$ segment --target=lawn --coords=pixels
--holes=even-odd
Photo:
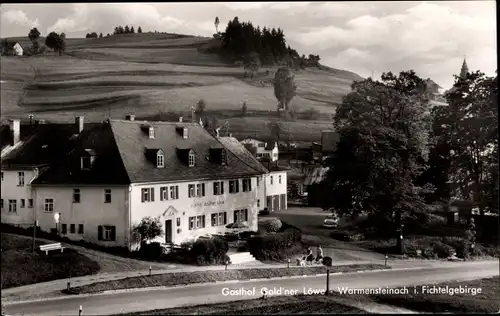
[[[450,313],[454,314],[459,313],[463,314],[480,313],[498,313],[500,309],[500,280],[498,276],[496,277],[470,281],[452,282],[435,284],[436,287],[453,289],[466,288],[477,291],[475,292],[452,294],[428,294],[423,293],[415,294],[411,293],[412,291],[407,295],[374,295],[369,297],[379,303],[392,305],[405,308],[416,311],[428,313]],[[421,287],[417,287],[417,291],[421,290]],[[431,287],[434,285],[425,285]]]
[[[221,315],[257,315],[318,314],[369,314],[366,311],[347,305],[342,304],[335,298],[323,296],[307,296],[297,295],[299,296],[271,297],[265,300],[258,299],[230,302],[226,303],[212,304],[156,310],[151,311],[123,314],[122,315],[206,315],[212,314]]]
[[[1,234],[1,259],[2,271],[1,275],[2,289],[42,282],[68,278],[70,276],[74,277],[99,273],[100,267],[98,263],[72,249],[67,249],[62,253],[55,252],[48,255],[32,252],[32,241],[31,239],[9,234]],[[47,242],[37,241],[35,245],[39,246]]]
[[[265,268],[243,269],[231,269],[223,271],[207,271],[183,272],[124,278],[124,279],[102,282],[98,282],[93,284],[71,288],[71,294],[97,293],[109,290],[116,290],[123,289],[181,285],[214,282],[219,281],[261,279],[270,278],[292,276],[307,275],[326,274],[326,267],[322,266],[304,267],[298,267],[292,266],[289,268]],[[347,265],[335,266],[329,269],[332,273],[341,272],[353,272],[366,270],[387,269],[383,265],[371,264],[363,265]]]

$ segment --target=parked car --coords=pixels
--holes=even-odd
[[[338,227],[339,217],[335,215],[330,215],[325,218],[323,225],[324,228],[334,228]]]

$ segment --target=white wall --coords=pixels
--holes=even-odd
[[[23,50],[22,46],[18,43],[16,43],[13,48],[15,52],[16,55],[21,56],[23,55]]]
[[[257,224],[258,218],[256,177],[251,177],[252,192],[242,192],[242,182],[239,178],[239,193],[229,193],[229,180],[220,180],[224,182],[224,195],[213,195],[213,181],[171,183],[153,184],[133,184],[131,191],[131,219],[132,227],[137,224],[145,217],[160,217],[163,229],[165,229],[165,221],[171,218],[173,225],[172,236],[172,240],[175,244],[179,244],[183,242],[193,240],[202,235],[209,233],[224,233],[229,230],[224,225],[212,227],[211,222],[211,213],[227,212],[227,224],[234,222],[234,210],[248,209],[248,228],[241,230],[257,230]],[[162,201],[160,199],[160,186],[179,185],[179,199]],[[197,184],[200,183],[205,183],[205,197],[188,198],[188,184]],[[189,230],[189,217],[196,216],[205,215],[205,228]],[[142,202],[141,188],[151,188],[152,186],[155,190],[154,197],[154,202]],[[175,226],[177,217],[181,220],[180,227]],[[165,235],[157,240],[165,243]],[[171,214],[166,211],[171,210],[175,213]],[[136,246],[132,244],[132,249]]]
[[[62,235],[73,240],[82,240],[106,246],[126,246],[128,243],[128,209],[129,187],[88,187],[70,186],[66,187],[52,186],[39,186],[34,187],[36,214],[41,229],[50,232],[51,229],[56,227],[54,216],[55,212],[61,212],[60,224],[67,224],[67,235]],[[98,241],[98,225],[107,225],[116,227],[116,241]],[[44,209],[46,197],[54,199],[54,213],[46,213]],[[73,189],[80,189],[80,203],[73,203]],[[105,189],[111,189],[111,203],[104,203]],[[84,235],[78,235],[78,224],[84,224]],[[70,224],[75,224],[76,228],[75,234],[70,234]]]
[[[265,186],[265,206],[270,210],[272,209],[271,205],[268,205],[268,197],[273,196],[285,194],[285,200],[284,205],[280,205],[281,210],[287,208],[287,171],[274,171],[269,173],[264,176]],[[281,176],[281,182],[279,181]],[[272,177],[272,183],[270,182]]]
[[[1,182],[1,199],[3,199],[3,207],[1,210],[1,222],[11,224],[27,226],[33,225],[34,217],[33,208],[28,208],[28,200],[33,198],[30,183],[33,180],[37,173],[33,170],[2,170],[4,179]],[[13,199],[17,201],[17,213],[9,213],[9,199]],[[24,186],[18,186],[18,172],[24,172]],[[24,199],[25,203],[25,207],[21,209],[21,199]]]

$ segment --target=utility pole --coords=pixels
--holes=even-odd
[[[33,253],[35,253],[36,249],[36,232],[38,225],[38,220],[36,220],[34,221],[33,236]]]

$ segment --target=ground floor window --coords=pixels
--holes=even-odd
[[[191,230],[205,228],[205,215],[200,215],[202,216],[197,216],[189,217],[189,230]]]
[[[235,210],[234,213],[234,223],[240,223],[248,221],[248,209],[244,209],[242,210]]]
[[[98,240],[103,241],[116,241],[116,228],[115,226],[105,225],[99,225],[98,228]]]
[[[211,216],[211,220],[212,226],[217,226],[226,225],[227,223],[227,217],[226,212],[221,212],[217,213],[212,213]]]
[[[9,213],[17,213],[17,200],[9,200]]]

